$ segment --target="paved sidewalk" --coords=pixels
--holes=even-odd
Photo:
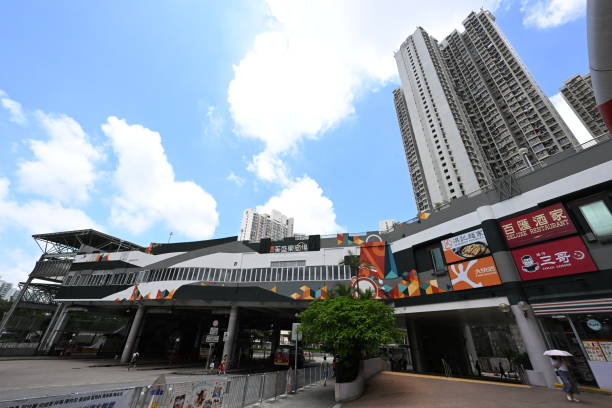
[[[298,394],[280,398],[275,401],[266,401],[263,407],[274,408],[330,408],[336,405],[334,394],[335,381],[328,381],[326,388],[322,384],[318,384],[311,386],[299,391]]]
[[[575,406],[579,405],[565,400],[565,396],[562,391],[524,385],[428,376],[424,375],[388,372],[383,372],[370,380],[365,394],[358,400],[342,404],[343,408],[383,407],[387,408],[398,407],[423,408],[466,408],[483,407],[506,408],[533,408]],[[607,408],[612,407],[612,396],[600,393],[590,392],[584,392],[578,396],[584,406]]]

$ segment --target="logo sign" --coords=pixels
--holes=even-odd
[[[490,254],[487,241],[483,229],[479,229],[462,234],[441,241],[442,246],[445,259],[447,263],[453,263],[479,257]]]
[[[593,271],[597,269],[580,237],[572,237],[532,246],[512,251],[512,255],[519,271],[520,275],[523,280],[531,280],[588,272]]]
[[[587,327],[592,330],[595,331],[599,331],[603,328],[602,323],[595,319],[588,319],[586,323]]]
[[[217,327],[211,327],[209,333],[211,335],[217,335],[218,333],[219,328]]]
[[[562,204],[557,204],[500,222],[500,228],[507,241],[508,245],[512,248],[552,238],[576,233],[576,229]]]
[[[299,242],[299,243],[292,245],[274,245],[270,246],[270,253],[293,252],[303,252],[308,251],[308,245],[304,242]]]
[[[449,273],[453,290],[463,290],[490,286],[499,285],[502,283],[492,256],[475,259],[464,262],[451,265],[448,268]]]

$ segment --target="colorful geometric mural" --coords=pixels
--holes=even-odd
[[[415,296],[419,296],[420,294],[420,284],[417,272],[414,268],[412,270],[408,272],[408,294],[410,297]]]
[[[298,300],[326,299],[328,295],[328,289],[326,285],[317,290],[312,290],[309,286],[305,285],[300,287],[301,293],[295,292],[290,295],[293,299]],[[274,289],[277,289],[273,287],[273,291],[276,292]]]
[[[360,245],[364,243],[364,242],[361,237],[357,236],[351,236],[350,237],[348,233],[340,233],[342,234],[337,234],[337,245]]]
[[[359,277],[369,277],[377,279],[393,279],[398,278],[398,275],[394,257],[389,246],[386,242],[370,242],[361,244],[360,253],[360,258]]]
[[[139,289],[138,285],[134,285],[131,294],[129,298],[115,298],[115,301],[119,302],[124,301],[130,301],[149,300],[153,299],[158,300],[168,300],[172,299],[177,289],[170,290],[166,289],[160,290],[158,289],[155,297],[151,297],[151,292],[147,292],[146,294],[142,294]]]

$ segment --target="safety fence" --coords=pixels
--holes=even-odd
[[[159,380],[148,386],[89,392],[85,392],[8,401],[0,401],[0,408],[60,407],[65,408],[101,407],[124,408],[181,408],[185,407],[204,408],[239,408],[256,404],[261,405],[266,401],[283,398],[297,389],[305,389],[323,380],[324,372],[320,366],[299,369],[295,372],[291,370],[248,375],[223,377],[205,376],[202,380],[169,384]]]

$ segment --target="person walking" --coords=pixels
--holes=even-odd
[[[130,359],[130,361],[128,365],[128,370],[129,372],[131,368],[136,368],[137,361],[139,357],[139,352],[137,351],[135,351],[132,355]]]
[[[566,394],[567,401],[580,402],[574,395],[579,393],[576,383],[572,377],[570,373],[569,367],[567,362],[562,357],[552,356],[551,357],[552,366],[555,368],[555,373],[561,380],[563,384],[563,390]]]
[[[323,361],[321,364],[321,372],[323,380],[323,385],[326,386],[326,383],[329,376],[329,369],[330,369],[328,361],[326,356],[323,357]]]
[[[220,364],[218,368],[218,375],[226,375],[226,371],[228,367],[229,362],[228,359],[228,354],[224,355]]]
[[[498,364],[500,375],[500,381],[503,380],[504,376],[506,376],[507,378],[503,365],[501,361],[499,361],[499,366]]]

